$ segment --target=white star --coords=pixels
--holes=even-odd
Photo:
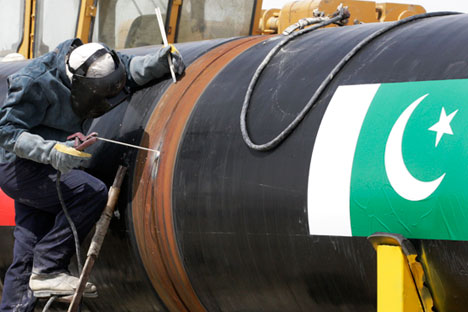
[[[452,120],[458,111],[458,110],[452,113],[448,116],[447,115],[443,106],[441,113],[439,121],[430,128],[428,130],[432,131],[437,132],[435,146],[437,147],[443,135],[446,134],[453,135],[453,132],[451,128],[450,124]]]

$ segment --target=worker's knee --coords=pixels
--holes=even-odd
[[[71,215],[75,215],[76,220],[87,220],[92,223],[98,220],[99,217],[107,202],[107,194],[108,190],[106,185],[99,179],[81,170],[73,170],[67,177],[67,182],[69,186],[67,195],[70,200],[68,206],[71,212]],[[74,209],[77,212],[73,212]]]
[[[99,179],[95,179],[94,183],[91,186],[93,191],[91,193],[93,194],[91,200],[96,203],[95,204],[101,208],[101,211],[104,208],[107,201],[108,194],[108,190],[106,185],[101,181]]]
[[[107,186],[103,183],[102,183],[96,196],[98,197],[99,203],[99,212],[100,210],[99,216],[104,209],[106,205],[108,197],[108,191]]]
[[[102,181],[98,180],[98,182],[96,186],[96,193],[100,198],[101,200],[106,201],[107,199],[108,193],[108,189],[107,187]]]
[[[85,207],[86,214],[94,219],[95,215],[97,219],[104,208],[107,201],[107,194],[108,190],[106,185],[100,180],[88,174],[83,188],[80,193],[80,205]]]

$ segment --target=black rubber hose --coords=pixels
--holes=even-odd
[[[51,296],[44,307],[42,311],[43,312],[47,312],[50,307],[57,297],[58,296]]]
[[[251,149],[259,151],[267,151],[273,149],[283,142],[288,135],[296,128],[310,110],[314,106],[318,99],[334,78],[350,60],[353,57],[362,49],[375,39],[383,34],[400,26],[414,21],[426,18],[432,17],[461,14],[457,12],[433,12],[412,16],[402,20],[393,23],[373,33],[365,38],[359,43],[349,52],[341,60],[332,70],[327,77],[320,85],[311,98],[302,110],[290,124],[277,136],[269,142],[262,144],[257,144],[252,141],[246,124],[247,113],[250,105],[251,97],[257,82],[262,72],[280,48],[287,44],[291,40],[301,35],[336,22],[342,18],[342,13],[335,17],[327,21],[291,34],[286,39],[281,41],[272,49],[259,66],[255,72],[251,80],[244,99],[240,119],[240,126],[243,140]]]
[[[61,172],[57,171],[56,187],[60,203],[62,207],[63,211],[72,231],[75,243],[78,270],[78,274],[81,275],[81,274],[83,267],[81,259],[80,248],[80,244],[78,234],[74,223],[70,216],[62,195],[60,183],[61,177]]]
[[[56,180],[56,188],[61,206],[65,216],[69,224],[73,234],[75,245],[78,269],[78,273],[80,276],[83,268],[81,260],[80,245],[78,234],[74,223],[69,213],[64,200],[63,199],[63,195],[61,191],[61,184],[60,186],[61,178],[61,173],[58,169]],[[42,312],[47,312],[50,307],[54,301],[58,296],[51,296],[44,307]]]

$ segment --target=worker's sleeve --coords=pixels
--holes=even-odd
[[[167,46],[160,49],[154,53],[142,56],[136,56],[132,58],[129,68],[129,72],[133,79],[139,86],[143,86],[150,82],[162,77],[169,72],[168,57],[171,47]]]
[[[116,52],[120,59],[123,65],[125,66],[127,79],[126,83],[126,87],[128,87],[132,93],[142,88],[135,81],[130,73],[130,64],[134,56],[130,56],[119,52]]]
[[[0,147],[4,148],[6,151],[13,152],[16,141],[21,134],[38,125],[42,122],[49,106],[39,83],[28,77],[24,76],[17,76],[13,75],[8,78],[8,91],[7,96],[3,105],[0,109]]]

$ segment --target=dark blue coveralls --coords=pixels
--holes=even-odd
[[[24,68],[8,78],[9,89],[7,97],[0,111],[0,187],[9,196],[15,200],[16,224],[15,232],[14,259],[5,276],[3,292],[0,311],[33,311],[36,301],[29,287],[29,280],[32,269],[36,273],[45,273],[66,272],[71,258],[75,252],[73,236],[58,199],[56,185],[57,171],[51,166],[20,158],[12,152],[16,140],[23,131],[42,136],[46,140],[66,141],[67,136],[76,132],[83,132],[82,126],[83,122],[71,109],[70,84],[65,68],[65,57],[74,41],[80,39],[72,39],[62,43],[54,50],[32,61]],[[103,182],[80,170],[73,170],[61,176],[61,186],[65,203],[76,226],[80,239],[84,239],[99,217],[107,199],[107,189]],[[122,54],[118,54],[127,70],[127,85],[132,90],[136,85],[129,74],[128,68],[131,58]]]

